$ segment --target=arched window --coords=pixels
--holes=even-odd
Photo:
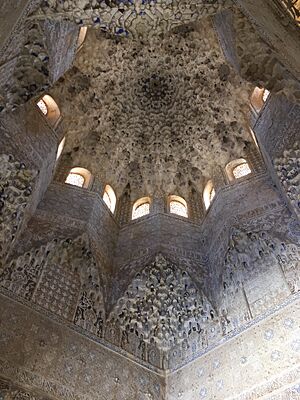
[[[150,213],[150,198],[148,197],[143,197],[135,202],[133,206],[132,215],[132,220],[139,218],[146,215]]]
[[[76,167],[71,169],[65,183],[76,186],[84,188],[88,188],[91,178],[91,174],[87,169],[79,167]]]
[[[87,31],[87,27],[81,27],[79,33],[77,44],[77,50],[79,50],[81,48],[86,37]]]
[[[239,179],[250,174],[252,172],[247,161],[245,159],[241,158],[240,159],[234,160],[227,164],[226,168],[225,168],[229,181],[231,182],[237,179]]]
[[[106,185],[103,196],[103,200],[112,213],[114,213],[116,205],[116,196],[114,191],[110,185]]]
[[[175,195],[171,195],[170,197],[169,195],[169,207],[170,213],[176,214],[177,215],[182,216],[187,218],[188,217],[188,213],[187,204],[185,200],[181,197]]]
[[[56,160],[58,160],[63,150],[65,143],[65,137],[64,137],[59,144],[56,157]]]
[[[263,91],[262,98],[264,103],[266,102],[270,94],[270,93],[267,89],[263,89]]]
[[[37,103],[36,103],[38,108],[43,115],[48,121],[53,128],[57,123],[60,118],[61,113],[57,104],[52,97],[48,95],[44,95],[43,97],[39,99]]]
[[[215,191],[212,180],[209,180],[206,185],[203,194],[203,199],[206,210],[207,209],[209,208],[215,196]]]
[[[260,148],[259,147],[256,136],[253,130],[249,127],[250,133],[253,140],[256,146],[256,147]]]
[[[37,105],[43,114],[43,115],[47,116],[48,112],[48,108],[47,105],[43,99],[40,99],[37,103]]]
[[[270,94],[270,93],[267,89],[256,87],[253,92],[251,96],[251,104],[254,109],[258,114],[267,100],[267,99]]]

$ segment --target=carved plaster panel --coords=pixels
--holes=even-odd
[[[37,172],[33,170],[26,168],[25,164],[14,159],[13,155],[6,155],[2,154],[0,157],[0,219],[0,269],[3,264],[8,248],[15,237],[22,223],[26,206],[29,202]]]
[[[154,1],[127,1],[120,2],[116,1],[98,2],[94,2],[90,0],[78,0],[61,3],[60,1],[55,0],[53,1],[44,1],[40,9],[36,14],[36,18],[44,18],[59,19],[63,18],[74,21],[80,26],[82,25],[93,26],[120,36],[131,36],[135,38],[144,38],[163,33],[173,28],[186,23],[192,22],[209,15],[213,15],[224,8],[232,5],[232,0],[193,1],[168,1],[164,0]]]
[[[146,267],[142,272],[137,274],[127,290],[125,296],[119,299],[117,304],[113,311],[110,315],[109,320],[114,320],[124,331],[128,333],[133,331],[142,340],[148,343],[155,343],[159,349],[166,351],[188,338],[193,331],[200,333],[205,325],[209,324],[209,321],[215,317],[215,313],[207,298],[197,290],[187,272],[176,265],[166,260],[162,255],[158,255],[153,263]]]
[[[295,142],[293,147],[288,149],[284,150],[282,157],[279,157],[274,160],[274,166],[277,173],[279,179],[287,196],[290,201],[294,211],[299,218],[300,216],[300,153],[299,142]]]
[[[282,241],[265,231],[249,232],[234,229],[230,239],[229,246],[226,256],[222,281],[224,294],[223,295],[223,302],[220,312],[222,316],[222,320],[225,331],[229,331],[262,314],[268,309],[282,302],[292,294],[300,291],[300,278],[299,274],[300,262],[300,252],[299,248],[296,244]]]

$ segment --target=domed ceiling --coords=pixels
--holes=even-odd
[[[213,176],[216,166],[224,167],[228,161],[244,156],[245,146],[252,140],[248,129],[250,85],[242,80],[225,60],[210,19],[207,18],[195,23],[175,28],[167,34],[136,40],[108,35],[97,29],[90,29],[83,47],[78,53],[74,66],[58,83],[51,92],[62,110],[67,133],[65,152],[72,156],[73,165],[87,168],[105,182],[110,183],[119,194],[129,183],[133,196],[137,197],[162,190],[166,193],[184,194],[190,184],[201,191],[206,180]]]

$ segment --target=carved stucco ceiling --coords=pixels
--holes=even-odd
[[[169,31],[171,29],[180,25],[194,21],[209,15],[213,15],[217,12],[232,5],[232,0],[104,0],[42,0],[40,8],[36,14],[39,18],[49,18],[58,20],[67,19],[74,22],[79,25],[92,26],[122,36],[129,36],[137,38],[143,38]]]
[[[74,68],[65,75],[51,92],[62,109],[67,133],[65,152],[71,153],[73,164],[88,168],[106,182],[112,184],[119,193],[129,182],[134,197],[159,190],[184,194],[189,183],[202,190],[204,180],[212,177],[216,166],[224,167],[228,161],[243,156],[246,144],[251,140],[248,128],[250,86],[238,76],[226,62],[210,20],[203,20],[197,24],[182,26],[163,36],[143,41],[111,37],[93,29],[89,30],[83,49],[78,53]]]

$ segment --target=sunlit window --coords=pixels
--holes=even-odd
[[[182,216],[187,218],[188,216],[187,204],[185,200],[184,199],[180,197],[175,195],[171,195],[169,198],[169,207],[170,213],[176,214],[177,215]]]
[[[144,197],[144,198],[137,200],[133,206],[132,217],[133,220],[141,217],[146,215],[150,213],[150,200],[148,197]]]
[[[250,101],[252,106],[257,113],[259,113],[262,108],[264,104],[267,100],[270,94],[270,93],[267,89],[263,88],[256,87],[253,92],[251,96],[251,100]]]
[[[267,98],[269,97],[270,93],[267,89],[264,89],[262,97],[264,102],[266,102]]]
[[[150,210],[150,205],[149,203],[145,203],[140,205],[134,210],[133,214],[132,219],[136,219],[148,214],[149,214]]]
[[[213,199],[214,198],[216,193],[214,188],[212,188],[209,194],[209,202],[211,203]]]
[[[106,185],[103,196],[103,200],[112,213],[114,213],[116,205],[116,196],[114,191],[110,185]]]
[[[84,41],[86,37],[87,31],[87,27],[81,27],[79,33],[77,44],[77,48],[80,49],[83,44]]]
[[[80,187],[83,187],[84,185],[85,180],[83,176],[77,173],[74,173],[70,172],[65,182],[65,183],[69,183],[68,184]]]
[[[209,208],[214,198],[216,193],[214,188],[212,180],[209,180],[207,183],[203,192],[203,199],[206,210],[207,209]]]
[[[65,137],[64,137],[59,144],[56,157],[56,160],[58,160],[63,150],[65,143]]]
[[[45,116],[48,114],[48,108],[44,100],[42,99],[40,99],[37,103],[37,105],[41,111]]]
[[[254,132],[251,128],[249,128],[250,130],[251,136],[256,146],[259,147],[258,144],[255,133]]]
[[[240,164],[233,168],[232,172],[236,180],[237,179],[247,175],[251,173],[251,170],[247,162],[245,163]]]
[[[248,163],[244,158],[239,158],[241,159],[237,159],[230,162],[226,165],[225,169],[229,182],[233,182],[234,180],[239,179],[250,174],[252,172],[250,167]]]
[[[87,169],[80,167],[75,167],[70,170],[70,171],[68,176],[65,181],[65,183],[76,186],[86,188],[88,188],[91,178],[91,174]]]
[[[54,127],[56,126],[58,121],[59,121],[61,115],[60,110],[57,104],[54,100],[50,95],[46,94],[41,98],[39,100],[36,104],[37,106],[51,126]]]

